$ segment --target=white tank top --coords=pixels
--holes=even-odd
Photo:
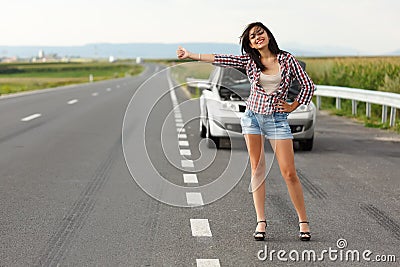
[[[264,74],[261,72],[259,82],[260,84],[267,93],[268,94],[270,94],[279,89],[280,84],[281,80],[280,65],[279,66],[279,70],[277,74],[272,75],[268,75]]]

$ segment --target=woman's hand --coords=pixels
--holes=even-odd
[[[278,109],[278,112],[285,112],[289,113],[295,110],[299,105],[300,104],[296,101],[295,101],[291,104],[287,103],[286,101],[280,100],[279,100],[277,105],[276,105]]]
[[[180,59],[184,59],[189,58],[190,53],[184,48],[180,46],[179,46],[176,53],[177,53],[177,57]]]

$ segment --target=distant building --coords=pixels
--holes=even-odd
[[[6,58],[0,58],[0,62],[5,63],[10,63],[17,62],[18,60],[18,58],[16,57],[8,57]]]
[[[48,62],[58,62],[62,59],[55,53],[46,55],[45,54],[43,50],[39,50],[38,53],[37,57],[32,57],[30,61],[33,62],[43,62],[41,63]]]
[[[45,57],[44,51],[43,50],[39,50],[38,54],[38,58],[41,59]]]

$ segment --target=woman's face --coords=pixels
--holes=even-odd
[[[269,40],[268,36],[265,30],[257,25],[250,30],[249,35],[250,47],[254,48],[259,50],[267,46],[268,46]]]

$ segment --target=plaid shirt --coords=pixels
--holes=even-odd
[[[250,95],[246,103],[246,108],[254,112],[262,114],[273,114],[277,109],[276,105],[279,99],[286,100],[289,88],[293,79],[296,78],[299,82],[301,86],[301,90],[295,100],[296,100],[301,104],[309,105],[316,88],[314,84],[307,74],[302,68],[294,56],[287,52],[280,52],[277,56],[281,69],[281,82],[278,90],[268,95],[259,82],[261,70],[257,67],[255,62],[247,55],[236,55],[214,54],[215,59],[213,64],[224,67],[232,67],[246,69],[247,75],[250,81],[251,87]]]

